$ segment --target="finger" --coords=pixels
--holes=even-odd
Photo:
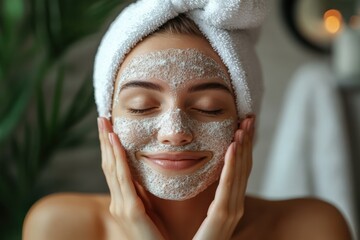
[[[237,171],[236,173],[236,168],[237,162],[239,158],[237,155],[241,154],[241,144],[238,142],[234,142],[233,145],[232,150],[225,158],[224,170],[223,170],[217,191],[215,195],[214,210],[215,212],[219,212],[224,214],[227,219],[226,222],[222,223],[222,231],[226,233],[232,232],[238,221],[236,211],[236,205],[237,195],[238,189],[234,189],[235,182]],[[220,196],[218,202],[216,202],[218,196]]]
[[[248,117],[244,119],[243,119],[240,124],[239,129],[246,130],[247,126],[247,122],[249,118]]]
[[[98,120],[98,132],[100,144],[101,152],[102,161],[104,160],[106,156],[105,153],[106,155],[105,146],[105,141],[103,135],[104,128],[103,119],[99,117]]]
[[[145,191],[145,190],[138,182],[134,181],[134,185],[138,196],[141,200],[145,208],[147,214],[155,223],[159,223],[160,221],[159,217],[156,214],[149,198]],[[161,229],[162,225],[163,224],[156,224],[159,228],[160,226],[160,230],[164,230],[166,229]],[[165,232],[167,231],[163,231],[161,232]]]
[[[232,142],[228,148],[224,158],[224,165],[216,192],[215,197],[208,210],[208,215],[204,221],[201,225],[193,239],[217,239],[222,238],[227,239],[224,233],[232,232],[233,227],[232,220],[229,221],[230,214],[229,203],[232,187],[234,179],[235,171],[235,153],[238,147],[236,142]],[[221,235],[220,237],[219,232]]]
[[[236,138],[238,146],[237,150],[235,153],[235,176],[234,183],[232,189],[232,193],[230,206],[232,211],[236,211],[237,210],[238,200],[239,196],[243,194],[241,191],[240,186],[240,181],[241,175],[246,174],[246,171],[244,171],[246,159],[244,159],[244,151],[245,151],[244,147],[244,143],[245,131],[241,129],[239,129],[236,133]]]
[[[109,135],[112,144],[115,157],[116,169],[116,175],[120,186],[121,192],[123,196],[126,196],[125,201],[130,201],[126,203],[134,203],[138,198],[132,179],[131,173],[128,164],[126,153],[120,142],[119,138],[118,137],[115,133],[110,133]]]
[[[104,119],[100,117],[98,119],[99,137],[101,150],[102,168],[107,179],[107,182],[110,173],[113,168],[113,165],[111,159],[108,158],[108,152],[107,147],[108,147],[106,143],[107,139],[107,133],[104,121]]]
[[[234,179],[235,172],[234,167],[235,163],[235,159],[236,143],[234,142],[232,143],[231,143],[225,155],[224,162],[224,166],[220,177],[219,184],[216,191],[214,200],[213,205],[213,207],[209,209],[215,213],[218,211],[229,211],[228,207],[229,201],[229,197]]]
[[[250,144],[249,149],[250,147],[251,154],[252,152],[253,141],[255,128],[254,126],[255,122],[255,116],[251,116],[253,117],[249,117],[243,120],[241,124],[240,129],[242,129],[249,134]],[[251,171],[252,165],[252,158],[251,160],[247,167],[247,175],[249,175]]]
[[[255,116],[250,116],[252,117],[249,117],[244,120],[244,124],[243,126],[245,131],[249,133],[249,136],[251,140],[253,139],[254,131]]]
[[[248,133],[244,133],[243,146],[243,150],[240,157],[241,157],[241,165],[238,170],[237,168],[238,174],[238,178],[237,178],[235,183],[233,184],[236,186],[238,195],[237,196],[237,203],[235,202],[236,209],[235,211],[241,215],[243,214],[244,208],[244,202],[245,198],[248,179],[248,169],[250,164],[252,160],[251,157],[252,153],[250,141],[250,137]]]
[[[252,167],[252,158],[253,144],[255,132],[255,118],[254,116],[251,120],[251,122],[249,128],[249,153],[248,151],[249,156],[248,161],[249,159],[247,166],[247,176],[249,177]]]
[[[236,154],[235,164],[236,173],[235,180],[233,186],[230,206],[231,210],[235,212],[235,217],[238,218],[242,216],[243,210],[244,198],[245,198],[247,182],[248,175],[249,157],[249,152],[251,152],[251,145],[249,139],[250,134],[249,131],[253,122],[253,118],[247,118],[242,122],[241,127],[243,129],[239,129],[236,133],[235,139],[239,142],[240,146]]]
[[[113,131],[112,130],[111,124],[108,119],[102,118],[101,117],[102,127],[101,135],[100,137],[103,145],[104,155],[106,160],[107,158],[107,161],[105,161],[105,165],[107,162],[108,171],[115,172],[115,160],[113,152],[111,142],[110,144],[109,133]]]
[[[254,115],[251,120],[251,124],[249,132],[250,132],[250,137],[251,143],[253,143],[255,132],[255,126],[256,118]]]
[[[153,211],[153,206],[152,206],[150,201],[146,193],[146,191],[142,185],[135,181],[133,181],[137,194],[144,204],[146,210],[150,212]]]
[[[109,129],[111,132],[112,128],[111,125],[107,119],[101,117],[100,122],[100,127],[101,129],[100,136],[102,156],[102,165],[104,173],[110,192],[111,199],[112,203],[121,204],[122,200],[122,196],[116,174],[116,165],[115,158],[113,153],[112,146],[109,139]]]

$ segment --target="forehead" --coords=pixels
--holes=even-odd
[[[136,45],[127,55],[124,60],[121,64],[119,69],[118,74],[120,74],[130,61],[137,56],[146,54],[151,52],[160,51],[168,49],[196,49],[217,62],[221,67],[223,71],[227,73],[227,68],[219,56],[214,50],[208,41],[208,40],[202,37],[183,34],[162,33],[160,34],[154,34],[147,37]]]
[[[227,74],[217,62],[196,49],[167,49],[134,56],[121,73],[118,79],[118,84],[122,85],[132,80],[139,80],[156,79],[164,81],[169,84],[171,89],[175,90],[177,87],[195,79],[221,79],[230,89],[231,87],[230,81]]]

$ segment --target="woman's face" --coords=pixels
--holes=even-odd
[[[223,159],[228,146],[231,142],[238,123],[235,100],[226,67],[208,42],[203,38],[185,35],[163,34],[157,34],[147,38],[136,46],[127,56],[120,67],[117,77],[113,97],[112,118],[114,130],[118,135],[127,153],[130,167],[134,178],[150,192],[161,198],[175,200],[184,200],[195,196],[212,184],[219,178],[223,163]]]

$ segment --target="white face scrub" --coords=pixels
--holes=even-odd
[[[114,117],[114,131],[119,137],[127,153],[130,167],[134,178],[148,191],[159,198],[174,200],[184,200],[194,197],[215,182],[219,178],[223,164],[224,155],[233,138],[236,126],[235,119],[227,119],[209,122],[200,121],[192,118],[184,111],[173,105],[160,114],[152,117],[143,117],[138,119],[122,117]],[[115,108],[118,103],[118,97],[123,84],[132,80],[158,79],[168,83],[171,91],[174,96],[179,87],[191,81],[198,79],[223,79],[225,84],[231,88],[230,81],[218,63],[195,49],[169,49],[161,51],[153,52],[134,58],[123,71],[120,77],[118,87],[115,93]],[[166,152],[186,152],[206,151],[212,153],[212,158],[192,172],[185,174],[171,175],[162,173],[136,157],[137,152],[155,153]],[[175,133],[191,134],[192,141],[184,145],[177,145],[165,144],[158,140],[158,135],[168,135]]]

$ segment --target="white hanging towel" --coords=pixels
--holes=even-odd
[[[356,236],[356,226],[353,185],[351,174],[351,163],[343,109],[335,82],[335,78],[329,66],[324,63],[313,63],[302,67],[298,70],[291,82],[285,97],[284,108],[278,124],[277,130],[266,168],[260,193],[264,197],[272,199],[281,199],[297,197],[312,196],[325,200],[333,204],[343,213],[349,224],[354,236]]]

